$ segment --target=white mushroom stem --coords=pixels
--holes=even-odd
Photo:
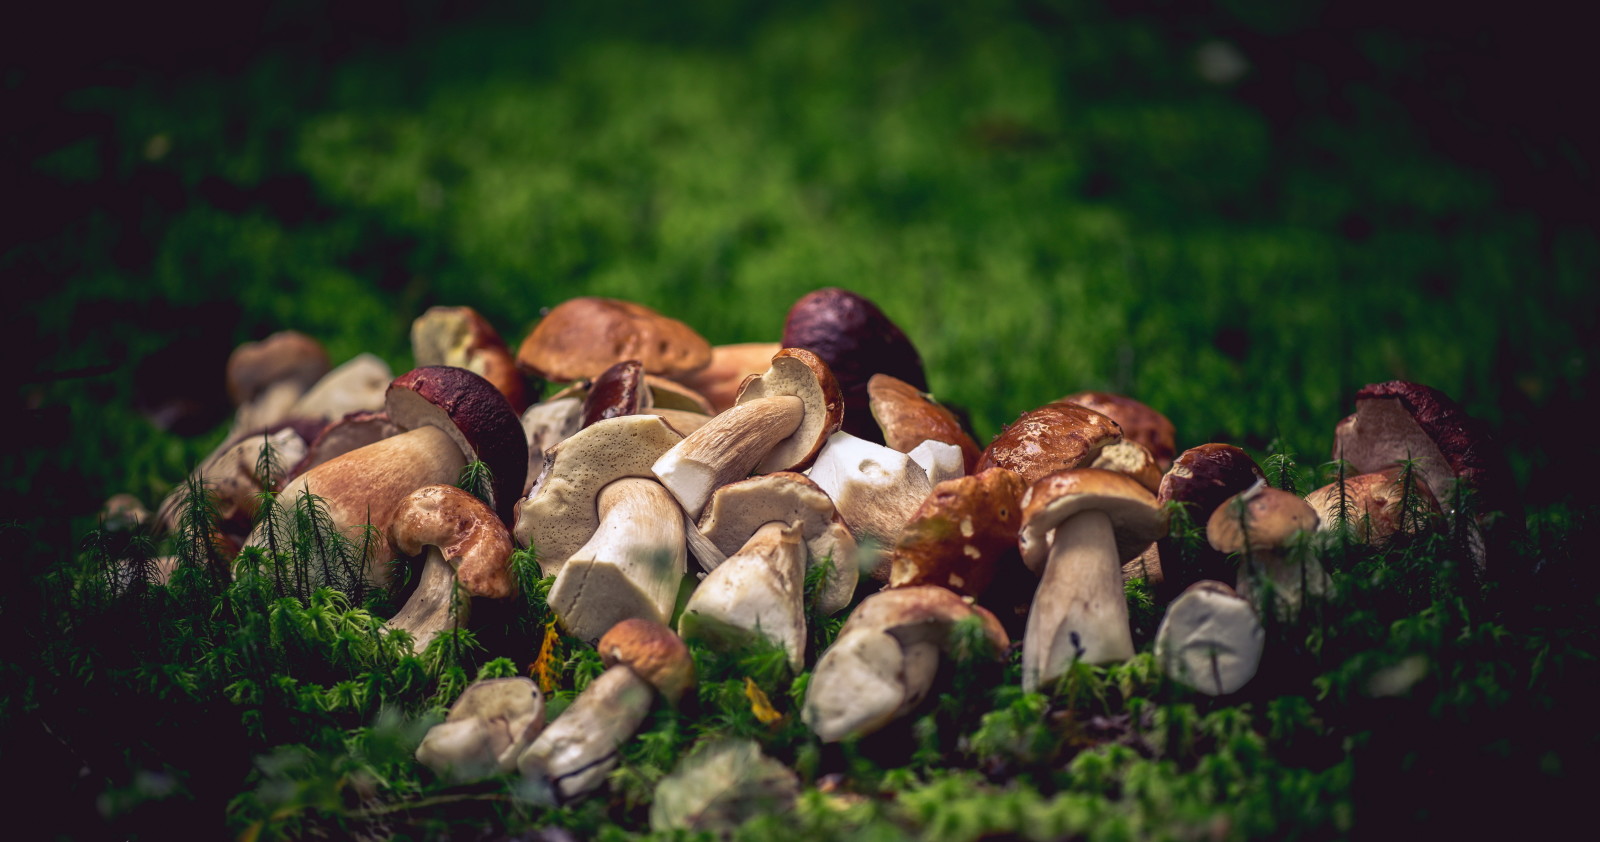
[[[746,477],[778,444],[799,429],[804,413],[802,400],[789,394],[745,401],[716,416],[673,447],[654,464],[652,470],[692,517],[698,518],[712,492],[722,486]]]
[[[1027,622],[1022,653],[1023,689],[1031,692],[1064,674],[1075,660],[1097,665],[1125,661],[1134,655],[1117,546],[1110,517],[1102,512],[1088,509],[1066,519],[1054,531],[1051,549]]]
[[[872,540],[882,547],[892,547],[898,534],[933,489],[926,470],[908,455],[841,432],[832,434],[807,475],[834,501],[839,513],[849,525],[858,541]]]
[[[598,497],[600,524],[593,536],[563,565],[549,594],[548,603],[564,627],[572,634],[591,643],[620,621],[638,616],[665,624],[671,617],[687,561],[684,519],[676,502],[658,482],[638,478],[623,478],[605,485]]]
[[[390,628],[405,630],[412,635],[414,652],[421,653],[438,634],[448,628],[466,626],[470,612],[470,601],[465,592],[456,586],[456,569],[436,546],[428,546],[420,572],[417,587],[400,611],[385,624]],[[455,611],[452,619],[451,601],[455,600]]]
[[[1175,681],[1207,695],[1224,695],[1238,691],[1256,675],[1264,644],[1264,630],[1249,603],[1220,583],[1204,581],[1191,587],[1170,604],[1158,631],[1155,646],[1155,658],[1163,673]]]
[[[1286,549],[1254,549],[1248,555],[1238,574],[1236,588],[1238,595],[1265,612],[1266,606],[1261,605],[1263,591],[1270,589],[1273,596],[1271,610],[1278,619],[1287,620],[1297,616],[1308,596],[1318,599],[1326,596],[1332,588],[1330,577],[1317,559],[1308,554],[1298,559],[1290,558]]]
[[[654,692],[652,686],[627,666],[619,665],[610,668],[586,687],[557,720],[549,725],[518,759],[517,765],[522,774],[546,785],[557,804],[594,790],[618,764],[618,748],[638,730],[651,708]]]
[[[680,635],[703,640],[715,647],[734,648],[759,634],[786,650],[791,668],[798,672],[803,665],[806,631],[804,604],[804,575],[807,551],[796,526],[772,521],[759,528],[743,547],[709,574],[692,595],[680,620]]]
[[[840,637],[821,657],[815,667],[808,688],[802,718],[823,742],[836,742],[845,738],[878,730],[901,714],[909,698],[925,695],[927,687],[908,687],[907,664],[911,665],[911,679],[920,680],[927,672],[922,654],[908,658],[899,640],[883,630],[862,629]],[[936,648],[934,666],[938,666]]]

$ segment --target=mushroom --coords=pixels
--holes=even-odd
[[[712,346],[710,364],[702,370],[680,377],[680,382],[705,398],[709,403],[712,415],[733,407],[740,387],[746,379],[767,369],[773,356],[784,347],[778,342],[752,342],[728,345]]]
[[[813,609],[822,614],[834,614],[848,605],[855,591],[859,569],[857,543],[827,493],[807,476],[791,472],[774,472],[724,486],[714,494],[697,530],[723,558],[736,554],[763,525],[775,522],[798,525],[806,572],[824,562],[830,565]],[[715,562],[707,570],[715,570]]]
[[[287,417],[291,406],[330,370],[328,354],[317,341],[298,331],[281,331],[259,341],[242,344],[231,353],[226,368],[226,381],[228,394],[237,408],[234,422],[227,440],[276,425]]]
[[[393,377],[392,371],[385,361],[369,353],[362,353],[330,371],[320,379],[291,406],[288,413],[289,419],[302,419],[318,428],[332,420],[343,417],[353,412],[382,410],[385,406],[387,389]]]
[[[349,414],[326,425],[305,450],[304,455],[284,476],[284,482],[288,482],[306,471],[335,457],[400,433],[401,429],[390,420],[387,413],[379,411],[357,411]]]
[[[537,685],[525,676],[476,681],[468,686],[449,711],[444,722],[430,728],[415,753],[416,759],[450,783],[468,783],[496,774],[505,774],[516,770],[518,758],[545,727],[545,701]]]
[[[1324,596],[1332,587],[1327,575],[1316,558],[1291,552],[1292,539],[1298,534],[1314,532],[1318,522],[1316,511],[1297,495],[1268,486],[1262,482],[1224,502],[1211,516],[1207,524],[1207,538],[1218,552],[1243,555],[1236,586],[1240,596],[1259,604],[1262,585],[1269,587],[1273,595],[1273,613],[1281,619],[1296,616],[1307,595]]]
[[[705,399],[687,387],[670,380],[645,373],[641,364],[634,359],[615,364],[593,380],[574,384],[557,395],[583,396],[583,407],[579,428],[607,418],[635,414],[653,414],[664,418],[680,433],[687,434],[709,422],[711,407]]]
[[[806,620],[804,604],[804,577],[806,554],[798,524],[770,521],[757,528],[744,545],[708,574],[691,595],[679,620],[678,631],[685,640],[702,640],[715,649],[731,649],[748,644],[755,636],[763,637],[786,651],[791,669],[797,674],[802,668],[806,641]]]
[[[1093,463],[1102,448],[1121,440],[1121,430],[1111,418],[1079,405],[1058,401],[1024,413],[989,444],[980,457],[976,471],[998,466],[1014,471],[1029,485],[1055,471],[1085,467]]]
[[[674,706],[694,683],[693,663],[685,644],[663,624],[632,618],[609,629],[597,646],[607,670],[592,681],[516,760],[521,772],[548,790],[555,801],[562,804],[596,789],[617,764],[619,747],[639,729],[651,707],[656,692]]]
[[[305,456],[306,443],[293,427],[283,427],[273,432],[248,435],[214,453],[195,470],[198,479],[215,494],[219,530],[237,546],[250,532],[260,505],[260,493],[274,489],[262,487],[263,478],[258,473],[263,452],[270,449],[277,466],[293,465]],[[164,500],[158,510],[157,523],[166,531],[177,531],[187,497],[187,483],[178,485]]]
[[[1183,451],[1162,478],[1156,500],[1163,505],[1175,502],[1183,505],[1192,524],[1197,527],[1204,525],[1223,501],[1265,480],[1265,475],[1249,454],[1236,446],[1220,443],[1208,443]],[[1140,573],[1157,572],[1149,581],[1158,587],[1157,596],[1165,601],[1192,583],[1205,579],[1232,579],[1235,571],[1225,556],[1206,545],[1181,544],[1172,537],[1157,542],[1157,552],[1144,554],[1137,563]]]
[[[1135,480],[1154,494],[1159,492],[1162,471],[1153,455],[1144,445],[1134,441],[1125,439],[1103,448],[1089,466],[1124,474]]]
[[[1225,584],[1210,579],[1193,584],[1169,605],[1157,633],[1154,649],[1155,659],[1163,673],[1174,681],[1206,695],[1217,696],[1237,692],[1255,676],[1264,648],[1264,630],[1251,604]]]
[[[468,459],[485,462],[492,475],[489,504],[506,524],[512,523],[528,465],[527,447],[518,418],[500,392],[484,378],[465,369],[448,366],[423,366],[395,378],[387,390],[385,400],[389,419],[404,430],[433,424],[448,433]]]
[[[809,293],[792,305],[786,318],[781,341],[785,348],[802,348],[813,352],[834,372],[846,409],[844,430],[852,435],[879,444],[881,431],[872,418],[868,385],[871,375],[882,373],[896,377],[918,390],[927,390],[927,383],[920,356],[910,340],[871,300],[852,292],[836,288],[824,288]]]
[[[889,547],[932,489],[926,470],[908,455],[840,431],[831,436],[808,473],[811,479],[828,494],[860,543],[872,542],[881,547]],[[879,579],[887,579],[887,568],[873,572]]]
[[[1022,688],[1031,692],[1061,676],[1075,660],[1100,665],[1124,661],[1134,654],[1121,572],[1122,563],[1137,556],[1150,543],[1167,532],[1166,512],[1146,489],[1124,475],[1091,468],[1053,472],[1030,486],[1023,498],[1023,525],[1019,542],[1025,563],[1042,577],[1028,616],[1022,651]]]
[[[1339,510],[1344,505],[1350,536],[1359,543],[1380,543],[1399,533],[1420,533],[1443,520],[1443,511],[1420,471],[1411,476],[1414,511],[1406,511],[1406,493],[1400,467],[1391,467],[1381,471],[1349,477],[1341,483],[1337,481],[1312,492],[1305,499],[1317,514],[1319,531],[1332,531],[1340,521]]]
[[[483,377],[505,396],[513,411],[520,414],[527,408],[527,387],[505,342],[491,324],[472,308],[464,306],[434,306],[413,321],[410,335],[413,355],[418,366],[444,365],[465,368]]]
[[[467,492],[450,485],[432,484],[415,490],[400,501],[392,517],[390,536],[398,552],[414,558],[427,550],[414,592],[387,625],[410,633],[415,651],[421,653],[440,632],[454,625],[465,625],[470,614],[471,598],[506,600],[516,594],[516,582],[509,565],[513,547],[507,528],[487,505]]]
[[[963,473],[973,473],[982,451],[954,413],[908,383],[889,374],[874,374],[866,383],[870,409],[883,434],[885,444],[892,449],[908,453],[923,442],[930,440],[948,443],[959,447]]]
[[[1161,473],[1170,469],[1176,452],[1175,426],[1163,414],[1132,398],[1108,392],[1086,391],[1066,396],[1060,400],[1080,405],[1109,417],[1121,427],[1124,439],[1144,446],[1152,455]]]
[[[897,537],[890,560],[890,586],[938,585],[967,596],[980,597],[993,579],[1000,558],[1016,547],[1021,523],[1021,499],[1026,487],[1019,476],[1007,469],[996,467],[975,475],[944,481],[935,486]]]
[[[807,689],[801,718],[824,743],[870,734],[917,707],[930,690],[937,670],[940,650],[949,651],[952,627],[961,620],[975,617],[997,658],[1009,649],[1009,641],[995,616],[948,590],[932,585],[883,590],[864,599],[845,623],[835,641],[817,662]]]
[[[714,489],[743,478],[754,469],[760,473],[806,469],[813,461],[829,435],[839,428],[844,408],[837,384],[825,363],[809,351],[788,347],[773,357],[769,370],[746,380],[735,405],[677,443],[652,466],[653,472],[672,493],[691,517],[698,517]]]
[[[703,368],[710,362],[710,344],[689,326],[635,302],[594,297],[579,297],[553,307],[522,342],[517,355],[517,366],[553,382],[565,382],[595,377],[620,360],[639,360],[647,372],[679,379]]]

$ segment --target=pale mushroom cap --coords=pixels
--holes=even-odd
[[[509,562],[514,547],[505,525],[480,499],[452,485],[435,484],[417,489],[400,501],[393,516],[391,535],[397,549],[408,556],[419,555],[426,546],[436,546],[456,571],[456,579],[471,596],[493,599],[506,599],[516,594],[516,584]]]
[[[1055,402],[1025,413],[991,442],[980,458],[975,472],[998,466],[1014,471],[1030,484],[1053,472],[1089,466],[1103,447],[1122,439],[1121,430],[1110,417],[1076,404]]]
[[[501,393],[485,379],[465,369],[447,366],[424,366],[397,377],[388,388],[385,402],[390,420],[402,429],[413,429],[422,425],[436,426],[448,433],[468,461],[482,460],[493,474],[493,505],[498,515],[509,524],[514,516],[515,505],[524,485],[528,463],[528,445],[519,419]]]
[[[544,698],[537,684],[527,677],[508,677],[482,680],[470,684],[446,714],[446,723],[467,719],[497,717],[513,717],[541,710],[544,706]]]
[[[1266,485],[1262,483],[1227,500],[1211,516],[1207,525],[1208,541],[1214,549],[1224,553],[1271,550],[1283,547],[1295,533],[1315,531],[1318,521],[1316,511],[1298,496]]]
[[[526,386],[507,345],[491,324],[470,306],[434,306],[412,322],[411,343],[416,364],[420,366],[445,365],[465,368],[483,377],[505,396],[515,413],[524,411],[527,405]]]
[[[537,550],[542,568],[549,576],[586,543],[600,525],[596,501],[601,489],[615,480],[627,477],[655,479],[650,466],[683,438],[659,417],[648,415],[618,417],[593,424],[557,444],[546,453],[545,468],[530,497],[519,505],[514,535],[520,544]]]
[[[1015,545],[1021,525],[1021,499],[1026,487],[1016,473],[997,467],[972,476],[962,477],[938,483],[901,532],[891,556],[890,586],[939,585],[962,594],[979,597],[994,578],[997,561]]]
[[[907,454],[924,441],[932,440],[951,444],[960,448],[965,471],[971,473],[981,456],[981,450],[953,413],[908,383],[890,375],[881,373],[872,375],[867,384],[870,411],[882,430],[886,446]]]
[[[380,410],[384,408],[386,391],[394,375],[388,363],[371,353],[361,353],[332,369],[296,400],[288,411],[287,417],[293,419],[307,419],[322,423],[356,412]]]
[[[1155,645],[1155,659],[1164,673],[1176,681],[1208,695],[1224,695],[1237,692],[1255,676],[1264,649],[1265,632],[1251,604],[1225,584],[1211,580],[1203,580],[1192,585],[1170,604],[1158,630]]]
[[[652,686],[674,705],[694,683],[694,664],[687,647],[679,636],[664,624],[641,618],[632,618],[618,623],[602,636],[597,646],[606,667],[623,664]]]
[[[995,615],[968,599],[948,589],[931,585],[922,585],[882,590],[864,599],[851,614],[839,633],[839,639],[852,632],[868,629],[885,631],[905,645],[929,643],[941,648],[947,647],[949,631],[954,624],[969,617],[978,617],[997,657],[1003,657],[1011,642]]]
[[[256,342],[242,344],[231,353],[226,368],[227,391],[236,406],[248,403],[269,386],[284,382],[295,383],[300,392],[306,391],[330,370],[331,364],[327,353],[320,343],[305,334],[295,331],[281,331]]]
[[[702,369],[710,362],[710,344],[689,326],[635,302],[595,297],[574,298],[552,308],[523,341],[517,355],[518,365],[551,381],[562,382],[594,377],[619,360],[638,359],[647,372],[678,378]]]
[[[1167,528],[1167,513],[1148,490],[1126,475],[1093,468],[1082,468],[1053,473],[1033,483],[1023,497],[1023,526],[1019,540],[1025,563],[1036,572],[1043,571],[1048,556],[1052,531],[1067,518],[1084,511],[1101,511],[1109,517],[1116,539],[1119,563],[1138,557],[1152,541],[1165,536]]]
[[[1400,530],[1405,491],[1400,480],[1400,468],[1392,467],[1382,471],[1349,477],[1344,480],[1344,497],[1348,507],[1348,522],[1357,540],[1367,542],[1384,540]],[[1341,495],[1338,481],[1309,493],[1304,501],[1317,513],[1319,530],[1334,529]],[[1421,506],[1423,518],[1430,521],[1442,517],[1442,507],[1418,470],[1412,476],[1413,490]],[[1406,523],[1408,531],[1421,531],[1426,523]]]
[[[739,404],[766,397],[795,396],[803,402],[803,415],[798,429],[777,444],[757,466],[757,473],[803,470],[811,464],[829,436],[839,429],[843,419],[844,403],[838,384],[827,365],[814,353],[800,348],[785,348],[774,356],[767,371],[746,381],[735,402]]]
[[[714,493],[701,520],[701,531],[725,556],[734,554],[761,526],[769,522],[800,523],[802,539],[808,542],[820,537],[838,517],[833,502],[824,491],[806,476],[788,470],[754,477],[724,486]]]
[[[1108,392],[1086,391],[1066,396],[1060,401],[1074,403],[1108,416],[1122,428],[1124,439],[1144,445],[1151,452],[1161,472],[1171,467],[1176,451],[1176,427],[1163,414],[1132,398]]]
[[[1125,439],[1102,449],[1090,467],[1108,470],[1123,474],[1133,478],[1153,494],[1159,493],[1162,471],[1149,449],[1139,442]]]

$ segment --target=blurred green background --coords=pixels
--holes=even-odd
[[[1439,19],[1375,4],[1096,2],[746,4],[476,4],[447,12],[428,3],[246,3],[225,13],[198,4],[94,11],[52,9],[6,35],[7,164],[15,189],[0,268],[12,296],[7,333],[23,364],[7,393],[22,430],[8,437],[0,479],[6,506],[68,538],[85,527],[108,494],[129,490],[153,503],[223,432],[222,364],[234,344],[292,327],[322,339],[336,362],[370,350],[406,370],[408,323],[431,304],[471,304],[515,345],[544,308],[578,294],[632,298],[692,324],[714,343],[777,339],[789,304],[815,287],[844,286],[874,299],[920,346],[936,396],[967,409],[983,442],[1023,411],[1074,390],[1109,389],[1139,397],[1176,421],[1181,447],[1226,440],[1261,452],[1276,437],[1308,464],[1326,461],[1333,426],[1362,384],[1403,377],[1441,388],[1495,426],[1529,503],[1556,503],[1585,492],[1556,465],[1600,455],[1564,418],[1595,393],[1596,248],[1592,130],[1569,117],[1582,61],[1578,31],[1529,7],[1512,22],[1469,11]],[[150,412],[183,406],[170,430],[149,422]]]

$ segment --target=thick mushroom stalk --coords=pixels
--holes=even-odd
[[[608,630],[597,647],[608,670],[589,684],[555,722],[548,727],[517,759],[517,766],[524,775],[548,789],[554,801],[561,803],[585,794],[598,787],[617,764],[619,747],[637,731],[650,710],[656,691],[674,706],[693,683],[693,666],[686,645],[663,624],[633,618]]]
[[[690,530],[691,538],[697,535],[709,546],[703,550],[691,544],[702,564],[710,572],[740,550],[762,526],[774,522],[797,525],[803,545],[805,570],[828,564],[812,608],[822,614],[835,614],[850,604],[858,581],[857,543],[824,490],[804,475],[791,472],[774,472],[724,486],[715,493],[698,528]]]
[[[897,536],[933,489],[927,470],[910,456],[841,431],[831,436],[807,475],[830,496],[859,542],[871,541],[882,547],[892,546]],[[874,572],[882,580],[888,578],[887,568]]]
[[[1115,663],[1129,659],[1134,653],[1120,566],[1166,532],[1165,514],[1148,490],[1124,475],[1098,469],[1088,468],[1056,472],[1033,484],[1024,497],[1024,525],[1020,540],[1025,563],[1042,574],[1026,624],[1022,655],[1023,688],[1031,692],[1061,676],[1076,660],[1091,664]]]
[[[444,722],[430,729],[416,752],[416,758],[442,778],[454,783],[466,783],[496,774],[504,774],[515,770],[517,759],[543,729],[545,722],[545,702],[538,686],[526,677],[513,677],[480,681],[468,687],[450,710]]]
[[[504,525],[488,506],[463,490],[438,483],[421,488],[401,500],[394,514],[391,535],[396,548],[409,557],[427,550],[415,592],[388,625],[411,633],[414,650],[421,653],[438,633],[454,626],[465,626],[470,614],[470,598],[505,599],[515,594],[515,582],[508,563],[514,546]]]
[[[930,691],[941,653],[950,649],[952,628],[963,619],[976,618],[989,645],[997,656],[1006,651],[1010,643],[994,615],[952,592],[936,586],[915,586],[882,591],[864,600],[850,616],[833,645],[819,659],[809,684],[801,718],[824,743],[870,734],[914,709]]]
[[[1272,594],[1271,612],[1281,620],[1296,617],[1308,597],[1322,597],[1331,590],[1331,580],[1317,559],[1305,553],[1295,551],[1294,540],[1297,534],[1314,532],[1318,524],[1317,512],[1306,502],[1293,494],[1260,483],[1224,502],[1212,515],[1207,524],[1207,540],[1218,552],[1242,554],[1236,587],[1240,596],[1258,606],[1269,589]]]
[[[741,549],[709,573],[690,598],[679,621],[679,633],[686,639],[703,639],[716,648],[735,648],[760,635],[787,651],[790,666],[797,674],[803,664],[806,634],[804,602],[804,574],[807,554],[798,523],[792,525],[776,521],[761,525]]]
[[[586,640],[594,640],[617,623],[630,618],[645,618],[663,624],[671,617],[680,583],[686,572],[687,556],[684,519],[675,501],[660,484],[647,479],[623,478],[606,485],[598,494],[598,527],[589,541],[577,550],[561,567],[547,601],[563,626],[572,634]]]
[[[1254,610],[1249,603],[1224,583],[1204,580],[1191,586],[1170,604],[1157,633],[1155,644],[1155,659],[1163,673],[1173,680],[1204,694],[1214,696],[1230,694],[1242,689],[1256,674],[1264,647],[1264,630]]]
[[[764,473],[808,468],[827,438],[842,422],[843,404],[838,387],[825,363],[807,350],[783,349],[773,359],[767,372],[750,378],[742,388],[735,406],[711,419],[662,456],[651,468],[692,517],[698,518],[711,494],[720,487],[748,476],[752,470]]]

